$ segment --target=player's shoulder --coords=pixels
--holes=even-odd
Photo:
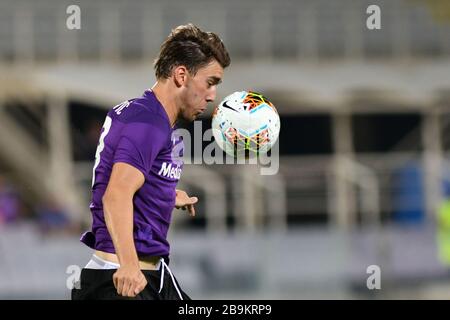
[[[167,117],[164,110],[161,105],[146,92],[141,97],[133,98],[125,101],[115,106],[109,111],[109,115],[114,119],[116,119],[124,123],[142,123],[159,127],[162,129],[168,129],[170,128]]]

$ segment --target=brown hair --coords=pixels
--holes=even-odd
[[[185,66],[191,74],[195,75],[198,70],[208,64],[214,59],[224,68],[230,65],[230,57],[221,39],[215,34],[211,32],[205,32],[194,25],[189,23],[189,24],[176,27],[171,33],[161,46],[159,54],[154,63],[155,73],[157,79],[165,78],[169,78],[173,68],[181,65]]]

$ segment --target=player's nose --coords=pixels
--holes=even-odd
[[[217,91],[216,86],[212,86],[210,91],[207,96],[206,99],[207,102],[213,102],[215,100]]]

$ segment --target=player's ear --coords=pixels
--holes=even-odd
[[[182,65],[176,67],[175,68],[173,72],[175,83],[177,86],[178,87],[182,86],[186,81],[188,73],[188,71],[186,67]]]

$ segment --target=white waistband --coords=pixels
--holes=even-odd
[[[92,258],[91,259],[84,268],[89,269],[106,270],[113,269],[117,269],[121,266],[117,263],[111,262],[103,259],[93,254]]]

